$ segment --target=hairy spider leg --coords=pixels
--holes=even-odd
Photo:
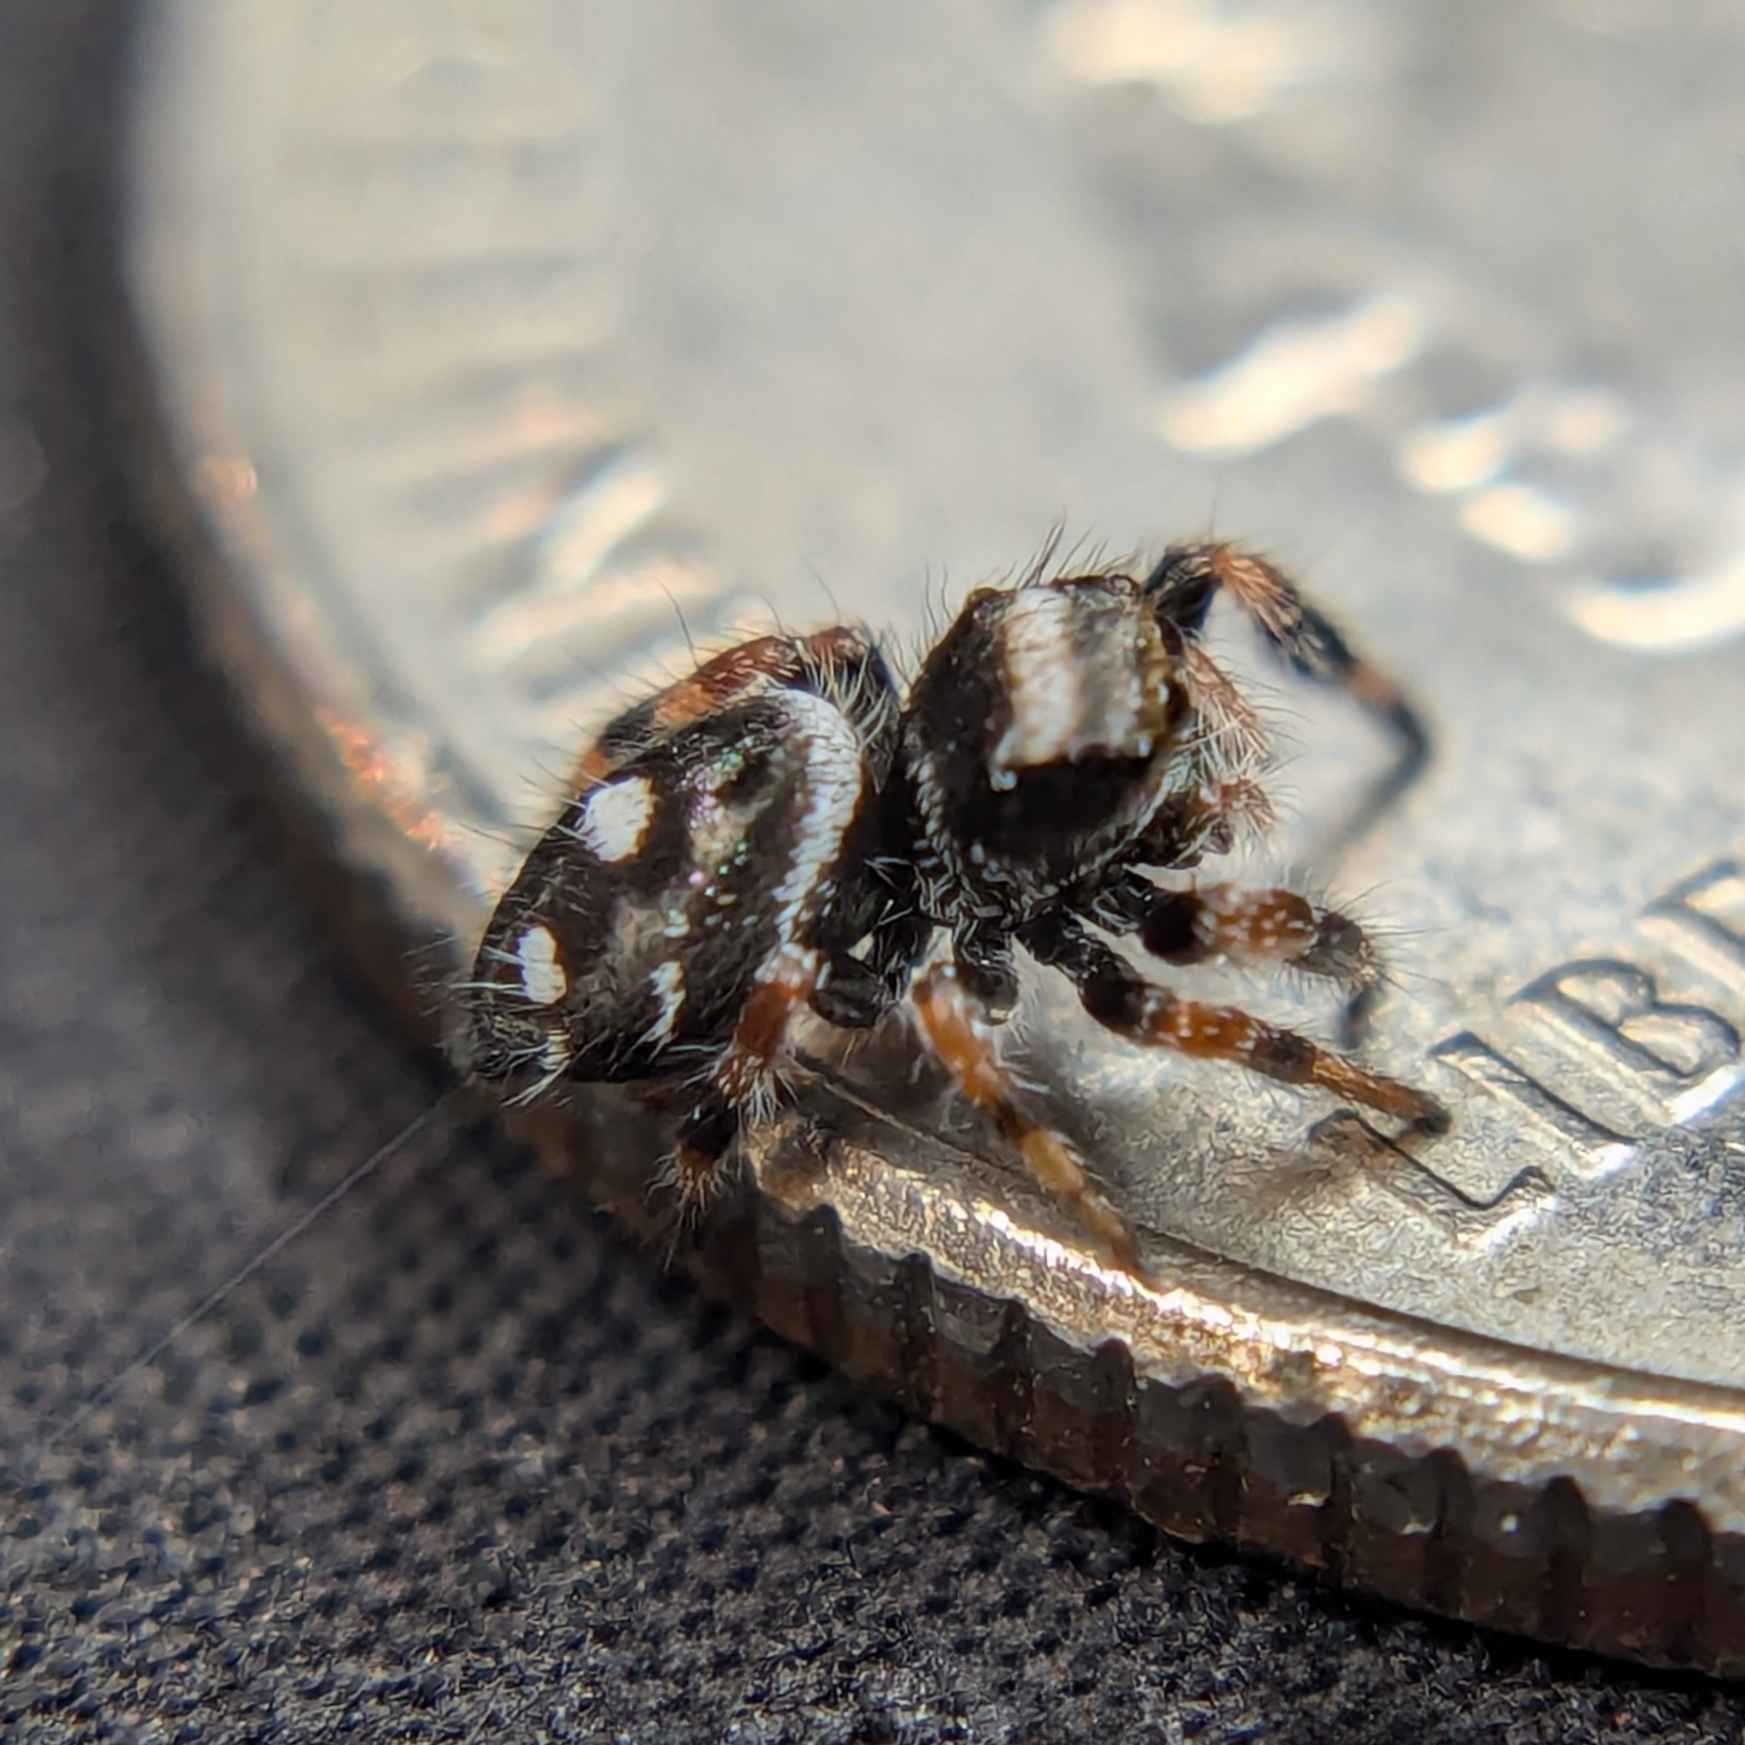
[[[1163,890],[1137,873],[1128,873],[1114,889],[1099,894],[1094,919],[1116,932],[1136,933],[1148,953],[1175,967],[1188,967],[1227,959],[1241,966],[1262,965],[1292,970],[1335,983],[1351,991],[1341,1018],[1342,1036],[1349,1042],[1360,1034],[1374,1005],[1382,974],[1382,959],[1362,927],[1346,915],[1281,887],[1253,888],[1230,883],[1199,885],[1187,890]]]
[[[914,973],[937,929],[933,920],[910,908],[878,923],[870,935],[864,959],[840,950],[827,953],[811,996],[812,1009],[834,1027],[857,1030],[870,1029],[904,997]]]
[[[1039,1186],[1068,1209],[1086,1231],[1102,1244],[1122,1269],[1143,1280],[1146,1276],[1132,1229],[1092,1181],[1072,1146],[1061,1136],[1026,1113],[1016,1099],[1014,1082],[997,1057],[992,1040],[994,1025],[952,963],[933,966],[917,981],[911,996],[923,1039],[965,1097],[991,1118],[1004,1139],[1015,1150]]]
[[[772,958],[750,988],[731,1039],[715,1060],[696,1103],[680,1127],[670,1169],[684,1206],[705,1204],[719,1185],[735,1140],[746,1121],[767,1118],[776,1100],[779,1068],[792,1018],[812,997],[818,979],[819,955],[810,948],[789,947]]]
[[[685,1208],[705,1205],[719,1187],[734,1143],[745,1126],[768,1118],[779,1095],[780,1068],[788,1049],[788,1032],[801,1007],[807,1005],[827,1023],[842,1029],[871,1029],[896,1003],[935,928],[927,919],[909,913],[875,929],[865,961],[843,952],[793,947],[778,955],[753,984],[731,1039],[719,1055],[696,1102],[680,1126],[669,1172]]]
[[[1259,1075],[1292,1085],[1313,1085],[1406,1122],[1409,1128],[1425,1134],[1445,1132],[1449,1123],[1445,1109],[1429,1095],[1370,1070],[1295,1033],[1260,1020],[1235,1007],[1184,1000],[1160,984],[1148,981],[1071,915],[1042,917],[1022,930],[1019,939],[1039,961],[1062,972],[1073,983],[1088,1015],[1115,1033],[1142,1046],[1163,1047],[1193,1058],[1229,1061]]]
[[[1287,574],[1262,556],[1225,542],[1203,542],[1168,546],[1143,585],[1163,617],[1192,641],[1199,636],[1215,593],[1227,592],[1256,626],[1265,644],[1293,670],[1312,680],[1344,691],[1383,725],[1400,746],[1395,764],[1372,788],[1337,835],[1340,844],[1357,838],[1402,797],[1424,771],[1430,751],[1430,736],[1423,718],[1389,675],[1351,647],[1343,635]]]

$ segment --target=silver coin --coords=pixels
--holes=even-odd
[[[161,7],[139,116],[131,279],[181,467],[225,565],[203,594],[221,648],[356,872],[385,873],[404,929],[474,933],[590,724],[616,702],[756,624],[868,619],[909,645],[964,587],[1022,564],[1053,525],[1124,548],[1217,528],[1278,554],[1422,700],[1439,734],[1431,776],[1323,877],[1393,938],[1397,980],[1368,1056],[1453,1106],[1455,1132],[1415,1158],[1296,1098],[1109,1046],[1041,976],[1030,993],[1028,1060],[1146,1238],[1158,1291],[1107,1271],[961,1120],[863,1072],[834,1090],[825,1156],[810,1118],[763,1144],[731,1237],[767,1316],[929,1413],[1187,1532],[1270,1547],[1408,1601],[1568,1641],[1737,1672],[1745,1669],[1745,407],[1735,387],[1739,17],[1724,7],[1660,16],[1600,0],[1493,9],[1096,0],[1017,6],[716,9],[702,4],[207,5]],[[1280,691],[1294,804],[1275,864],[1303,861],[1387,750],[1332,702]],[[565,1134],[602,1197],[638,1204],[650,1152],[594,1106]],[[1259,1004],[1312,1025],[1288,990],[1261,988]]]

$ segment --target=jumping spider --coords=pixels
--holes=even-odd
[[[767,1119],[776,1101],[790,1022],[804,1005],[833,1025],[865,1030],[907,997],[922,1040],[1052,1195],[1127,1269],[1141,1270],[1133,1234],[1063,1138],[1028,1114],[992,1043],[1018,1002],[1013,945],[1070,979],[1090,1016],[1127,1041],[1234,1064],[1282,1083],[1318,1086],[1430,1133],[1447,1125],[1433,1098],[1231,1006],[1191,1002],[1138,974],[1106,936],[1134,936],[1151,956],[1180,967],[1219,958],[1289,967],[1346,987],[1359,1014],[1379,976],[1375,949],[1355,921],[1290,891],[1219,884],[1163,890],[1145,872],[1193,868],[1273,818],[1260,781],[1267,741],[1257,714],[1200,643],[1213,596],[1227,592],[1291,668],[1346,691],[1388,725],[1403,745],[1396,790],[1422,765],[1427,741],[1412,709],[1270,562],[1225,544],[1171,546],[1148,575],[1032,573],[1015,587],[977,590],[929,652],[904,699],[875,643],[857,627],[763,637],[730,649],[614,719],[580,762],[566,810],[533,850],[492,916],[463,996],[465,1066],[501,1093],[531,1101],[561,1081],[644,1081],[681,1107],[670,1171],[685,1201],[700,1204],[719,1183],[741,1127]],[[937,930],[950,932],[950,959],[922,967]]]

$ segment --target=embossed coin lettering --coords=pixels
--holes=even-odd
[[[1664,1105],[1667,1124],[1685,1121],[1728,1093],[1740,1080],[1740,1033],[1729,1021],[1701,1005],[1661,1000],[1655,979],[1645,968],[1617,959],[1595,959],[1571,963],[1540,977],[1515,997],[1518,1003],[1532,1007],[1574,1043],[1588,1045],[1603,1066],[1616,1070],[1633,1090],[1651,1091]]]
[[[1533,1129],[1566,1145],[1555,1164],[1586,1180],[1608,1174],[1626,1162],[1650,1134],[1686,1124],[1731,1098],[1745,1082],[1745,1046],[1739,1026],[1745,1015],[1745,871],[1737,859],[1726,856],[1678,883],[1644,909],[1639,922],[1724,988],[1739,987],[1739,1002],[1724,1011],[1695,1000],[1665,998],[1656,971],[1620,955],[1570,960],[1534,978],[1510,999],[1502,1019],[1527,1026],[1522,1038],[1547,1044],[1571,1073],[1536,1075],[1508,1051],[1467,1030],[1433,1047],[1431,1055],[1529,1116]],[[1631,1102],[1642,1114],[1629,1133],[1619,1132],[1587,1105],[1581,1083]]]
[[[1627,1160],[1635,1141],[1587,1116],[1543,1085],[1521,1066],[1468,1031],[1435,1046],[1431,1057],[1458,1069],[1486,1090],[1507,1097],[1536,1124],[1571,1146],[1578,1174],[1587,1175],[1605,1174]]]
[[[1687,945],[1693,941],[1720,959],[1724,970],[1745,971],[1745,864],[1732,857],[1721,858],[1678,885],[1646,910],[1646,919],[1669,923],[1685,932]],[[1745,981],[1741,982],[1741,997],[1745,1002]]]

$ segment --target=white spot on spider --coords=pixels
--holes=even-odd
[[[522,933],[517,944],[516,954],[523,994],[534,1005],[550,1005],[563,998],[568,989],[568,976],[559,958],[556,939],[547,927],[534,923]]]
[[[648,778],[636,774],[595,788],[584,806],[579,831],[582,842],[602,860],[616,862],[634,855],[640,848],[652,816],[655,796]]]
[[[656,1045],[663,1044],[671,1038],[676,1021],[685,1003],[685,986],[682,966],[677,961],[668,961],[659,965],[648,978],[660,1005],[656,1018],[647,1034],[646,1041]]]

